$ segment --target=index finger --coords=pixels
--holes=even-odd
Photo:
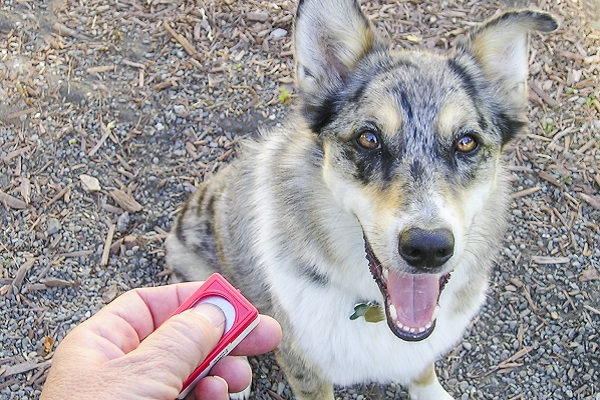
[[[231,355],[240,355],[249,356],[267,353],[275,348],[281,340],[282,334],[282,328],[276,320],[269,316],[261,314],[259,323],[250,333],[247,337],[243,339],[240,343],[231,353]]]
[[[100,335],[116,345],[125,353],[135,349],[139,343],[155,330],[192,294],[201,286],[203,282],[191,282],[185,283],[155,287],[133,289],[123,294],[102,309],[92,318],[85,322],[86,326],[91,327]],[[132,331],[131,334],[124,335],[123,333]]]

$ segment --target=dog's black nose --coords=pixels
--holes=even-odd
[[[454,249],[454,237],[451,231],[443,228],[432,230],[426,230],[418,228],[408,228],[400,234],[399,247],[399,252],[403,259],[411,266],[419,269],[428,270],[432,270],[441,266],[452,257]]]

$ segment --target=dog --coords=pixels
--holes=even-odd
[[[452,399],[437,380],[433,362],[455,346],[484,301],[494,257],[501,245],[509,192],[502,151],[526,126],[529,32],[551,32],[558,26],[552,15],[528,10],[506,12],[482,24],[446,55],[425,51],[394,51],[378,36],[356,0],[300,0],[295,21],[294,44],[299,105],[282,126],[263,132],[243,145],[237,158],[200,186],[180,211],[166,241],[167,263],[182,280],[202,280],[219,271],[263,312],[279,320],[284,335],[275,355],[298,399],[334,400],[333,384],[343,386],[370,382],[402,384],[413,399]]]

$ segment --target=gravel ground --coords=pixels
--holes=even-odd
[[[255,131],[256,126],[277,124],[294,105],[293,66],[290,32],[295,6],[293,1],[179,0],[74,1],[70,0],[3,0],[0,4],[0,338],[0,399],[26,399],[38,397],[56,346],[69,330],[129,288],[166,284],[163,242],[177,208],[198,184],[234,156],[236,142]],[[494,273],[487,304],[460,345],[436,365],[444,384],[457,399],[600,399],[600,84],[600,2],[596,0],[483,1],[463,0],[393,2],[376,0],[362,4],[379,28],[386,31],[397,46],[446,49],[472,25],[509,6],[529,5],[553,12],[562,22],[561,30],[548,36],[533,35],[530,132],[513,145],[507,156],[514,180],[512,223]],[[288,384],[270,355],[251,360],[255,371],[254,399],[290,399]],[[339,399],[407,399],[401,386],[340,388]]]

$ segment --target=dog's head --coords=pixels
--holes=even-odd
[[[557,28],[556,20],[549,14],[531,11],[508,12],[484,24],[449,55],[415,52],[392,53],[388,45],[378,37],[355,0],[300,0],[296,21],[295,42],[298,86],[301,92],[302,110],[308,124],[322,145],[324,157],[323,177],[338,202],[349,212],[355,215],[363,229],[367,260],[385,299],[388,324],[397,336],[406,340],[422,340],[433,331],[438,298],[449,275],[473,247],[469,243],[486,240],[480,217],[486,207],[489,222],[490,204],[504,204],[494,197],[504,197],[504,190],[498,190],[501,149],[525,126],[524,113],[527,99],[528,37],[530,31],[551,31]]]

